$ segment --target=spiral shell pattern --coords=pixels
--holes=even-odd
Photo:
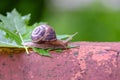
[[[45,25],[41,25],[35,28],[32,33],[31,36],[32,41],[35,42],[49,41],[53,41],[56,40],[56,36],[55,32],[52,27],[49,26],[44,24]]]

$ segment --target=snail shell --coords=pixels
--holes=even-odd
[[[58,40],[56,38],[56,34],[52,27],[48,26],[50,25],[42,24],[44,25],[41,25],[35,28],[32,32],[31,37],[32,41],[37,43],[49,41],[53,41]]]

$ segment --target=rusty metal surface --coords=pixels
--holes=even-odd
[[[69,49],[65,50],[61,53],[57,53],[53,51],[50,52],[52,56],[53,57],[44,57],[37,54],[32,51],[31,52],[29,55],[24,53],[24,52],[16,54],[8,54],[3,52],[1,52],[5,54],[0,54],[0,80],[120,80],[120,55],[119,57],[120,49],[120,43],[116,42],[111,43],[105,42],[107,43],[87,42],[80,42],[72,44],[81,44],[80,47],[76,48]]]

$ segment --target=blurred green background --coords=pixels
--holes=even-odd
[[[102,0],[62,0],[11,0],[0,0],[0,14],[2,14],[6,15],[6,12],[9,12],[15,8],[23,15],[30,13],[31,13],[31,19],[30,24],[32,24],[36,22],[46,22],[50,25],[55,29],[57,34],[72,34],[76,32],[78,32],[78,34],[74,37],[73,41],[120,41],[120,14],[119,3],[117,7],[116,4],[112,5],[112,2],[110,3],[109,0],[108,0],[105,2]],[[110,0],[110,1],[114,1],[115,0]],[[110,6],[111,4],[112,6],[112,7]]]

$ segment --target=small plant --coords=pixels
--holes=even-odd
[[[31,48],[36,52],[42,55],[46,56],[50,56],[49,51],[50,50],[52,49],[50,48],[46,49],[42,49],[41,47],[41,49],[38,47],[33,47],[25,45],[24,44],[28,42],[32,42],[31,38],[31,34],[33,30],[35,27],[40,25],[41,24],[43,23],[39,22],[41,23],[36,23],[30,26],[31,25],[28,25],[30,18],[30,14],[23,16],[20,15],[16,10],[15,8],[14,10],[11,11],[13,12],[7,13],[7,16],[4,16],[0,14],[0,35],[1,33],[0,38],[0,47],[15,48],[23,48],[25,49],[27,54],[29,54],[29,53],[28,49]],[[61,40],[67,38],[71,38],[72,40],[72,38],[76,33],[72,35],[57,35],[57,39]]]

